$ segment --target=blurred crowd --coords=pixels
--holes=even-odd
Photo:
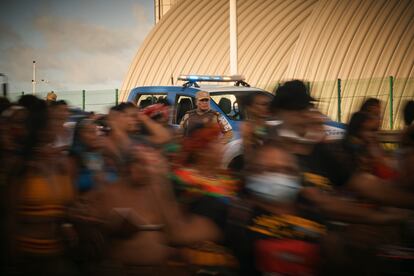
[[[211,111],[207,91],[197,95],[197,110],[188,113],[179,129],[168,124],[173,109],[166,101],[140,109],[132,103],[122,103],[111,108],[107,114],[77,113],[70,109],[65,101],[49,98],[45,100],[26,94],[13,104],[3,97],[0,102],[1,275],[412,275],[414,268],[414,101],[407,102],[404,111],[405,129],[400,132],[399,144],[391,150],[384,148],[378,137],[383,107],[378,99],[370,98],[352,115],[343,138],[339,140],[328,140],[325,128],[326,117],[316,108],[317,101],[312,98],[303,82],[296,80],[281,84],[272,99],[260,94],[247,95],[244,99],[247,115],[240,128],[244,156],[233,166],[223,167],[224,149],[233,136],[230,124],[216,112]]]

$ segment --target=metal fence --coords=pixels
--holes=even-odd
[[[364,79],[339,79],[328,81],[305,82],[313,98],[315,98],[318,109],[333,120],[344,123],[347,123],[353,113],[359,110],[365,100],[369,98],[376,98],[381,101],[383,113],[382,116],[383,122],[382,129],[387,130],[398,130],[404,128],[402,113],[406,100],[414,100],[414,78],[394,78],[392,75],[387,77]],[[275,83],[275,91],[280,83]]]
[[[67,101],[70,106],[86,111],[93,111],[99,113],[107,113],[108,109],[112,106],[118,104],[119,89],[110,89],[106,90],[84,90],[62,91],[55,91],[58,100],[63,100]],[[9,99],[12,101],[16,101],[21,96],[28,93],[23,91],[21,92],[13,92],[9,93]],[[45,99],[47,95],[50,91],[43,91],[39,92],[35,92],[37,97]]]
[[[414,99],[414,78],[396,78],[389,76],[390,77],[366,79],[350,79],[346,80],[338,79],[334,81],[317,82],[309,83],[310,90],[313,97],[317,98],[319,109],[333,119],[345,123],[349,121],[351,115],[359,109],[365,100],[372,97],[381,100],[383,113],[382,115],[383,121],[382,129],[403,129],[402,111],[406,101]]]
[[[402,116],[402,111],[405,101],[414,99],[414,78],[396,78],[389,76],[390,77],[363,79],[340,79],[329,81],[311,82],[307,82],[308,87],[312,95],[317,101],[318,108],[325,114],[334,120],[347,123],[351,114],[357,111],[366,99],[372,97],[380,99],[383,104],[383,129],[400,129],[403,127]],[[108,90],[95,90],[59,91],[55,92],[59,99],[66,100],[71,106],[79,108],[86,111],[94,111],[100,113],[106,113],[108,108],[118,103],[118,99],[121,92],[118,88]],[[13,92],[8,94],[12,101],[16,100],[26,92]],[[49,91],[35,93],[38,96],[44,99]]]

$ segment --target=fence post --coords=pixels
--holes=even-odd
[[[118,89],[115,89],[115,105],[118,105]]]
[[[393,76],[391,76],[389,77],[390,91],[389,95],[390,99],[390,128],[392,131],[393,127],[393,100],[394,80]]]
[[[85,94],[85,90],[82,90],[82,110],[85,111],[85,97],[86,99]]]
[[[337,108],[337,112],[338,122],[341,122],[341,80],[339,77],[337,80],[337,89],[338,95],[337,106],[338,104]]]

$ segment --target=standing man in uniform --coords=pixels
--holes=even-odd
[[[231,139],[233,135],[231,126],[225,117],[218,112],[214,111],[210,109],[210,96],[208,92],[203,91],[199,91],[196,95],[196,104],[197,108],[186,113],[180,123],[180,127],[183,131],[184,136],[189,136],[193,130],[206,125],[216,123],[218,124],[223,134],[227,141]]]

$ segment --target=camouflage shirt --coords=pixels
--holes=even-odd
[[[183,130],[184,136],[188,136],[191,131],[201,125],[205,125],[216,122],[220,125],[221,132],[225,134],[229,132],[232,132],[232,128],[230,124],[225,117],[218,112],[211,110],[206,111],[208,112],[201,112],[196,109],[189,111],[185,114],[180,123],[180,128],[184,129]]]

